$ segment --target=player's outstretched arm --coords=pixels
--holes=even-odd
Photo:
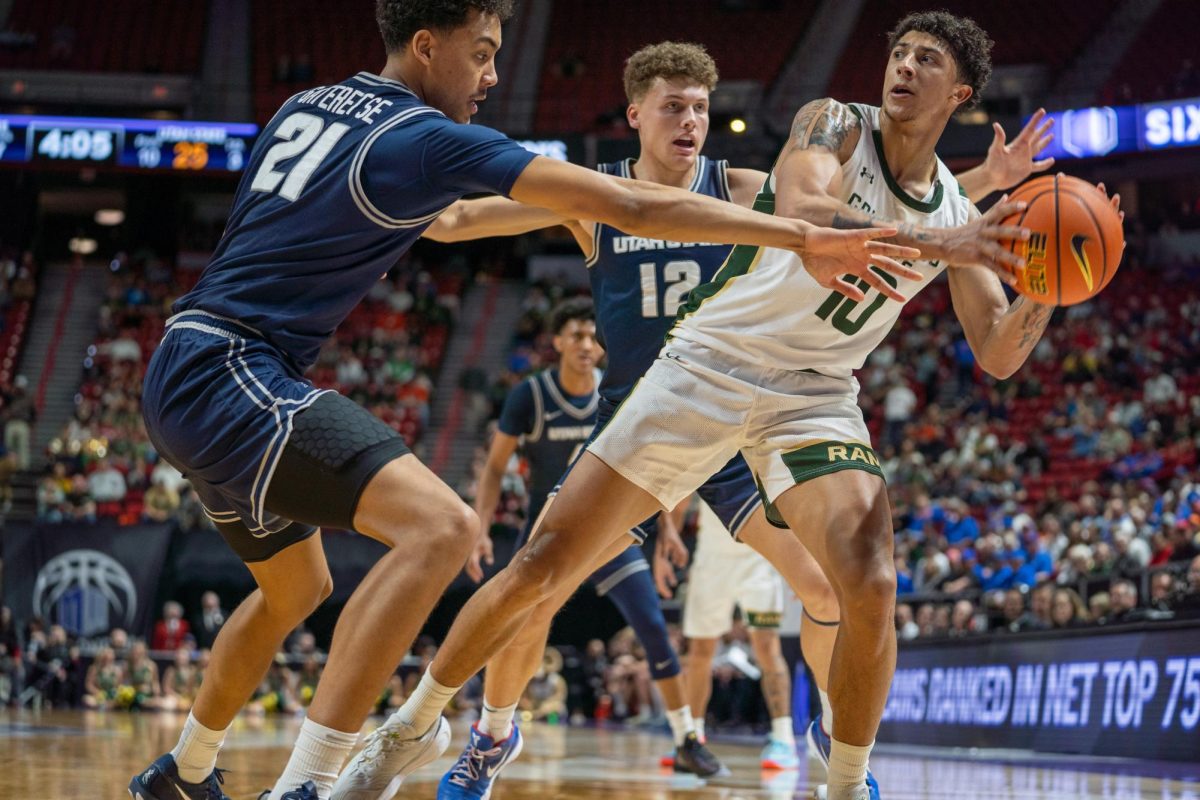
[[[522,204],[503,197],[491,197],[471,200],[460,200],[451,205],[432,225],[423,232],[422,237],[441,242],[455,242],[499,236],[514,236],[545,228],[566,224],[567,220],[544,208]]]
[[[969,344],[981,368],[997,379],[1007,379],[1024,363],[1040,339],[1054,311],[1054,307],[1037,303],[1021,295],[1010,304],[999,279],[993,271],[977,266],[949,269],[949,285],[954,309]],[[1119,194],[1111,198],[1112,207],[1122,216]],[[1104,193],[1104,184],[1097,186]]]
[[[1037,157],[1054,138],[1054,134],[1050,132],[1054,122],[1053,118],[1046,119],[1046,109],[1038,109],[1012,142],[1006,143],[1005,129],[998,123],[993,123],[994,137],[984,162],[980,165],[955,176],[971,201],[977,203],[996,191],[1004,191],[1025,180],[1031,174],[1049,169],[1054,163],[1054,158],[1037,159]]]
[[[503,478],[510,460],[518,445],[518,438],[496,430],[493,437],[485,464],[480,474],[474,506],[480,525],[476,546],[465,566],[466,573],[476,584],[483,579],[483,564],[493,564],[493,552],[490,530],[495,510],[500,497]]]
[[[526,167],[511,188],[510,195],[516,201],[549,209],[566,219],[586,219],[605,223],[630,234],[682,242],[714,242],[774,247],[790,250],[806,258],[806,263],[827,273],[827,285],[833,286],[854,299],[862,299],[862,292],[841,277],[848,274],[864,279],[875,288],[892,293],[889,285],[870,269],[870,265],[901,277],[911,277],[911,271],[890,257],[909,258],[912,251],[876,241],[890,234],[886,231],[851,231],[821,230],[804,221],[763,214],[693,192],[646,182],[616,178],[539,156]]]
[[[863,212],[852,208],[841,200],[841,167],[851,156],[863,131],[859,119],[845,104],[827,98],[808,103],[796,114],[791,133],[775,166],[776,214],[804,219],[816,225],[842,229],[879,228],[895,229],[896,234],[885,239],[890,242],[919,249],[924,257],[956,264],[979,264],[993,270],[1006,282],[1013,283],[1012,271],[1023,266],[1022,260],[1000,245],[999,241],[1027,236],[1020,228],[998,225],[997,221],[1021,209],[1022,204],[1000,203],[993,210],[997,214],[959,228],[947,229],[924,228],[905,222],[875,219]]]

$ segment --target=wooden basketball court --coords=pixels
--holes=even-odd
[[[799,800],[809,797],[821,771],[764,772],[758,768],[757,745],[715,742],[712,746],[734,773],[730,778],[704,783],[689,777],[678,777],[658,766],[658,759],[669,747],[669,738],[640,731],[537,726],[526,729],[527,742],[520,760],[507,768],[493,795],[496,800],[560,798],[636,800],[754,800]],[[107,800],[124,800],[131,775],[174,744],[183,719],[172,715],[84,712],[31,713],[0,710],[0,798],[7,800],[53,800],[84,797]],[[1200,766],[1108,761],[1087,766],[1060,762],[1010,763],[889,750],[872,758],[872,766],[880,780],[885,800],[1151,800],[1200,800]],[[299,724],[298,719],[273,717],[263,720],[239,718],[226,744],[220,765],[230,770],[224,788],[234,800],[254,798],[272,783],[285,763]],[[399,797],[434,798],[436,782],[452,762],[465,738],[466,722],[455,723],[456,738],[446,756],[409,779]]]

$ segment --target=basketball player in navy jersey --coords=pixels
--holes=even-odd
[[[352,595],[334,634],[328,664],[289,762],[269,800],[326,798],[367,714],[432,607],[470,552],[478,529],[475,514],[409,452],[395,432],[338,393],[315,389],[303,376],[324,341],[430,223],[455,200],[468,193],[496,193],[568,216],[600,219],[641,235],[765,244],[805,253],[832,288],[848,273],[884,285],[869,265],[902,275],[905,269],[887,256],[908,251],[875,241],[887,231],[836,231],[741,209],[701,196],[608,177],[533,155],[496,131],[466,124],[497,79],[494,59],[513,0],[377,0],[377,15],[389,58],[381,74],[364,73],[292,96],[263,130],[239,186],[224,237],[195,288],[179,300],[144,380],[143,413],[154,448],[188,477],[227,542],[245,562],[259,587],[231,616],[214,645],[210,671],[175,748],[130,780],[129,792],[142,800],[224,797],[215,761],[229,725],[262,677],[286,634],[330,594],[332,583],[317,530],[323,527],[357,530],[391,547]],[[449,741],[448,726],[439,722],[376,734],[367,745],[368,754],[393,768],[383,786],[357,785],[345,797],[391,797],[405,774],[436,757]],[[428,679],[413,695],[437,702],[447,689]]]
[[[497,198],[456,203],[423,235],[443,242],[517,233],[565,223],[586,255],[598,316],[598,327],[608,349],[609,364],[601,388],[601,427],[654,360],[677,309],[691,288],[711,280],[729,252],[729,246],[701,243],[678,243],[633,236],[607,225],[563,219],[552,212]],[[717,82],[717,66],[701,46],[666,41],[643,48],[628,59],[625,72],[630,124],[639,132],[639,158],[600,166],[605,173],[673,186],[749,206],[766,175],[758,171],[733,168],[700,155],[708,129],[708,99]],[[832,713],[827,696],[828,672],[839,611],[831,587],[807,551],[796,540],[767,523],[753,476],[739,455],[700,491],[732,534],[764,554],[780,570],[804,604],[806,619],[802,647],[820,690],[825,726],[831,725]],[[510,730],[511,714],[487,712],[513,706],[541,658],[551,615],[572,592],[568,591],[545,602],[515,640],[489,662],[485,680],[485,728],[500,730],[498,746],[478,748],[470,741],[461,759],[486,759],[487,770],[476,769],[471,791],[477,796],[487,791],[499,768],[511,761],[504,735]],[[1032,160],[1049,138],[1040,112],[1009,145],[999,127],[985,163],[961,176],[965,184],[980,198],[996,187],[1010,185],[1051,164]],[[777,725],[761,759],[765,765],[798,766],[788,726]],[[763,690],[773,719],[790,718],[790,690],[785,671],[775,671]],[[467,571],[478,574],[479,558],[490,559],[490,539],[483,535]],[[660,531],[659,545],[681,548],[668,531]],[[640,538],[655,529],[653,518],[633,531]]]

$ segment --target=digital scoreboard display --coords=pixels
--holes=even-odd
[[[1054,139],[1040,155],[1044,158],[1052,156],[1058,159],[1099,157],[1115,154],[1200,146],[1200,97],[1127,106],[1105,106],[1050,112],[1047,118],[1054,120]]]
[[[65,164],[180,171],[198,171],[236,173],[242,171],[259,128],[252,124],[168,120],[17,116],[0,115],[0,163]]]

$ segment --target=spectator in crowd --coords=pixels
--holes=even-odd
[[[143,500],[143,520],[147,522],[161,523],[172,519],[182,503],[179,494],[169,485],[165,479],[151,477],[151,487],[145,492]]]
[[[156,623],[153,633],[151,645],[153,650],[160,651],[175,650],[185,645],[191,638],[189,623],[183,617],[183,606],[175,601],[169,601],[164,604],[163,611],[163,618]]]
[[[195,621],[193,632],[198,648],[210,649],[224,623],[227,615],[221,607],[218,595],[211,590],[203,593],[201,600],[201,610]]]
[[[540,667],[526,687],[518,705],[523,717],[527,714],[532,720],[555,722],[566,717],[568,689],[567,683],[561,674],[563,663],[562,654],[555,648],[547,646]]]
[[[1061,586],[1054,590],[1051,609],[1051,618],[1052,626],[1056,629],[1072,628],[1084,625],[1088,622],[1088,613],[1082,600],[1074,589]]]
[[[36,409],[32,399],[28,393],[28,379],[23,375],[18,375],[13,382],[12,388],[4,395],[0,417],[0,422],[3,426],[3,442],[6,450],[14,454],[18,469],[29,469],[31,462],[30,446],[32,426],[36,418]]]
[[[186,711],[190,709],[198,690],[197,669],[193,662],[190,649],[186,646],[180,646],[176,649],[173,662],[164,670],[162,679],[161,708],[165,710]]]
[[[123,687],[128,689],[118,699],[132,709],[156,709],[160,706],[161,686],[157,664],[149,658],[147,647],[143,640],[134,640],[129,649],[129,653],[124,672],[125,683]]]
[[[16,655],[5,642],[0,641],[0,707],[6,707],[13,704],[21,692],[21,671],[20,662]]]
[[[96,463],[96,467],[87,479],[88,491],[92,499],[98,503],[109,504],[119,503],[126,495],[127,489],[125,478],[120,471],[113,467],[108,458],[102,457]]]
[[[108,644],[114,651],[115,656],[120,662],[124,662],[128,657],[130,649],[130,644],[128,634],[124,629],[118,627],[111,630],[108,636]]]
[[[1105,624],[1108,622],[1107,618],[1111,611],[1112,604],[1109,592],[1096,592],[1088,597],[1087,603],[1089,616],[1092,620]]]
[[[66,466],[63,462],[57,462],[52,469],[52,473],[42,478],[39,483],[36,496],[38,521],[54,524],[63,522],[67,515],[66,510],[67,493],[71,488],[71,481],[67,475]]]
[[[897,635],[900,641],[910,641],[916,638],[920,635],[920,630],[914,618],[912,606],[906,603],[899,603],[896,608],[895,619],[896,623]]]
[[[250,713],[258,715],[272,713],[293,714],[300,708],[295,696],[296,677],[292,671],[286,667],[287,660],[285,655],[277,654],[261,684],[255,692],[247,708]]]
[[[976,609],[971,600],[961,599],[954,604],[950,622],[949,635],[954,638],[971,635],[977,632]]]
[[[117,660],[113,647],[105,646],[98,651],[87,671],[82,702],[85,707],[95,709],[111,708],[115,705],[120,687],[124,684],[123,667]]]
[[[1178,595],[1173,607],[1177,614],[1184,616],[1200,616],[1200,556],[1196,556],[1190,563],[1187,573],[1187,583],[1185,591]]]
[[[1170,570],[1163,570],[1153,574],[1150,579],[1150,594],[1149,607],[1157,611],[1170,611],[1182,589],[1176,576]]]
[[[19,468],[17,457],[14,453],[8,451],[4,446],[0,444],[0,524],[11,510],[13,497],[12,480]]]
[[[1104,624],[1115,624],[1138,621],[1144,618],[1144,614],[1138,608],[1138,594],[1136,585],[1128,579],[1120,579],[1113,582],[1110,589],[1110,610],[1105,618],[1092,617]]]
[[[1004,594],[1002,609],[1002,623],[999,629],[1011,633],[1021,632],[1038,629],[1036,617],[1026,610],[1026,598],[1020,589],[1010,588]]]
[[[915,621],[918,629],[918,636],[923,637],[932,637],[935,633],[935,627],[934,623],[935,611],[934,605],[930,603],[924,603],[918,607],[915,617]]]
[[[307,708],[313,698],[323,670],[323,666],[317,655],[313,653],[303,659],[301,666],[297,674],[295,690],[297,700],[303,707]]]

